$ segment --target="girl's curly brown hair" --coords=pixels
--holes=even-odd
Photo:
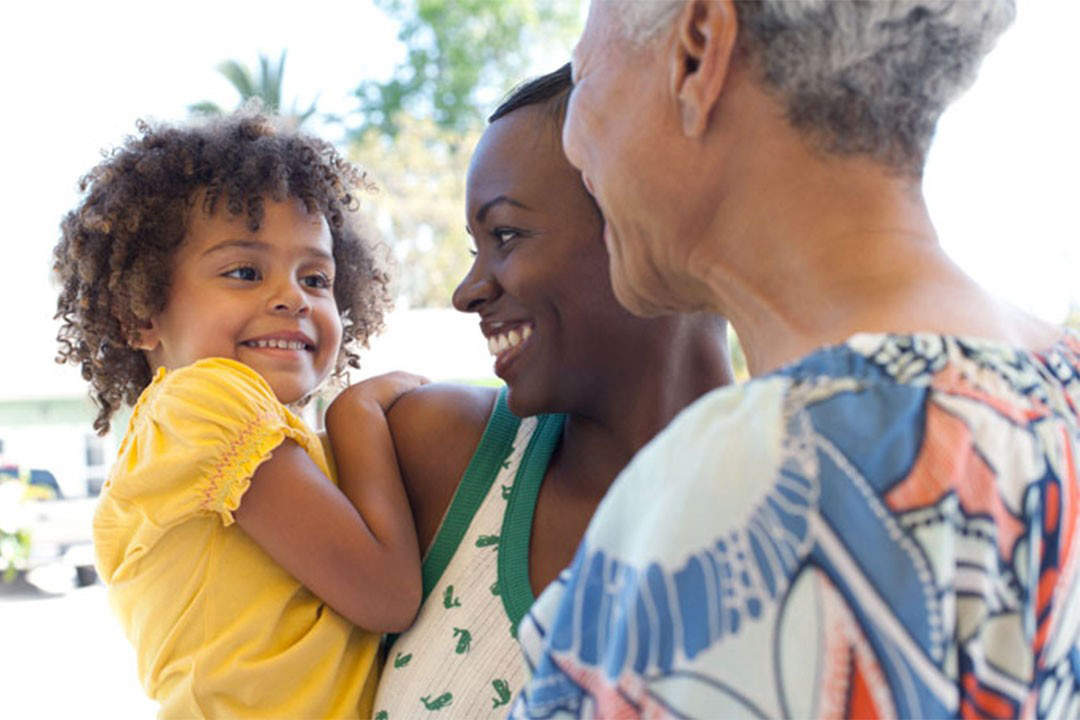
[[[58,361],[79,364],[99,410],[93,427],[103,435],[122,403],[133,404],[153,378],[144,352],[131,347],[138,334],[165,305],[171,282],[174,256],[186,234],[188,217],[200,199],[202,211],[211,215],[221,206],[233,215],[246,214],[248,227],[255,232],[263,219],[265,197],[281,202],[291,196],[303,202],[308,212],[320,212],[329,223],[336,266],[334,294],[345,327],[336,372],[360,365],[355,347],[382,329],[383,315],[389,306],[388,275],[375,260],[375,244],[360,231],[358,193],[374,189],[363,172],[340,156],[329,143],[285,127],[278,121],[250,110],[193,125],[138,124],[139,135],[129,138],[79,181],[83,201],[62,220],[62,236],[54,251],[54,271],[61,285],[56,317],[61,320]]]

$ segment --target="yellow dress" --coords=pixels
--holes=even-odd
[[[328,477],[333,477],[319,437],[275,398],[268,384],[249,367],[231,360],[209,359],[175,371],[160,370],[137,403],[93,520],[98,570],[108,587],[109,599],[137,653],[139,677],[148,694],[161,703],[161,717],[251,717],[320,718],[369,716],[378,673],[376,660],[378,636],[358,629],[323,603],[269,557],[234,522],[233,516],[256,468],[286,437],[302,445]]]

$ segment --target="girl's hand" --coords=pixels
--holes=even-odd
[[[327,411],[327,418],[333,412],[336,405],[344,404],[374,402],[385,415],[398,398],[416,388],[429,383],[429,379],[412,373],[401,371],[394,371],[371,378],[350,386],[341,392],[330,405]]]

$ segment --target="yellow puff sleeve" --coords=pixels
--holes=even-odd
[[[287,438],[299,443],[325,472],[328,468],[322,444],[304,423],[276,399],[266,381],[246,365],[229,359],[203,359],[187,367],[158,374],[140,398],[104,491],[107,501],[101,503],[96,521],[96,541],[110,544],[115,540],[125,547],[114,547],[116,560],[153,545],[157,536],[195,515],[218,515],[225,526],[232,524],[234,515],[257,467]],[[98,547],[99,563],[108,565],[108,547]],[[126,532],[109,533],[109,527]]]

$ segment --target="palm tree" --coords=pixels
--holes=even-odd
[[[239,107],[256,97],[269,112],[276,113],[290,120],[294,127],[298,127],[316,113],[317,97],[305,111],[298,111],[295,100],[289,112],[283,112],[281,107],[282,85],[287,50],[282,50],[275,69],[268,57],[260,52],[258,71],[253,73],[249,67],[235,60],[226,60],[217,66],[217,71],[227,79],[240,95]],[[189,112],[205,115],[219,115],[225,113],[221,107],[209,100],[189,105]]]

